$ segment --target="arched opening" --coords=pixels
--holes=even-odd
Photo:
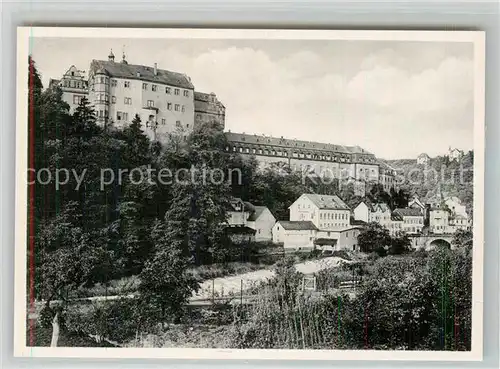
[[[446,248],[450,249],[451,247],[451,243],[443,239],[435,239],[428,245],[432,248]]]

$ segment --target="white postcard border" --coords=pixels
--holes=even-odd
[[[17,48],[16,170],[15,219],[15,262],[14,327],[14,356],[23,357],[94,358],[137,358],[267,360],[362,360],[447,361],[481,361],[483,354],[483,303],[484,247],[484,181],[485,137],[485,33],[480,31],[352,31],[344,30],[210,29],[100,28],[74,27],[18,27]],[[111,348],[27,347],[26,342],[27,283],[27,192],[26,179],[28,163],[28,77],[27,71],[30,41],[38,37],[95,38],[167,38],[178,39],[187,38],[210,39],[275,39],[413,41],[440,42],[472,42],[474,46],[474,209],[473,218],[474,230],[471,352],[442,351],[317,350],[213,349],[163,348]]]

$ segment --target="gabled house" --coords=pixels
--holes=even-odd
[[[345,227],[349,226],[350,214],[350,207],[341,199],[335,195],[303,194],[289,207],[290,215],[290,221],[311,221],[318,229],[326,229],[340,227]]]
[[[248,233],[248,229],[254,230],[254,241],[272,241],[272,228],[275,224],[276,220],[268,208],[264,206],[256,206],[239,198],[232,198],[230,201],[230,205],[227,211],[228,219],[228,224],[230,228],[235,228],[240,229],[244,234]],[[236,231],[230,231],[234,233]]]
[[[314,249],[314,242],[318,228],[310,221],[277,221],[272,230],[273,238],[273,243],[282,244],[285,249],[305,250]]]
[[[424,225],[424,217],[420,210],[412,208],[401,208],[399,209],[395,209],[393,213],[402,218],[403,222],[402,224],[403,228],[402,230],[407,233],[413,234],[420,233]]]
[[[257,242],[264,241],[272,241],[272,229],[276,222],[276,219],[268,208],[264,206],[255,206],[249,202],[245,202],[246,208],[250,210],[250,214],[247,220],[247,226],[255,230],[255,239]]]
[[[363,201],[364,202],[359,203],[354,210],[354,219],[356,220],[363,221],[367,223],[372,222],[376,222],[388,228],[390,227],[391,219],[391,211],[388,205],[384,203],[371,204]]]
[[[410,208],[417,209],[424,215],[425,218],[426,209],[425,205],[421,202],[417,196],[416,196],[408,203],[408,207]]]

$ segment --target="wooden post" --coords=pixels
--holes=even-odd
[[[212,283],[212,303],[216,302],[215,301],[215,281],[213,278]]]
[[[243,300],[243,281],[244,280],[240,279],[240,306],[242,306]]]
[[[304,350],[306,347],[305,337],[304,330],[303,322],[301,304],[299,299],[298,303],[299,313],[300,325],[302,341],[302,346]]]

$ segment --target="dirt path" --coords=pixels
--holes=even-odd
[[[239,294],[241,290],[247,290],[256,284],[274,277],[274,272],[270,270],[259,270],[234,276],[222,277],[204,281],[200,286],[198,293],[193,294],[193,299],[197,299],[226,296],[233,294]],[[329,257],[324,259],[308,261],[303,263],[295,264],[297,271],[304,274],[311,274],[316,273],[322,270],[338,266],[342,263],[349,263],[349,261],[336,257]]]

